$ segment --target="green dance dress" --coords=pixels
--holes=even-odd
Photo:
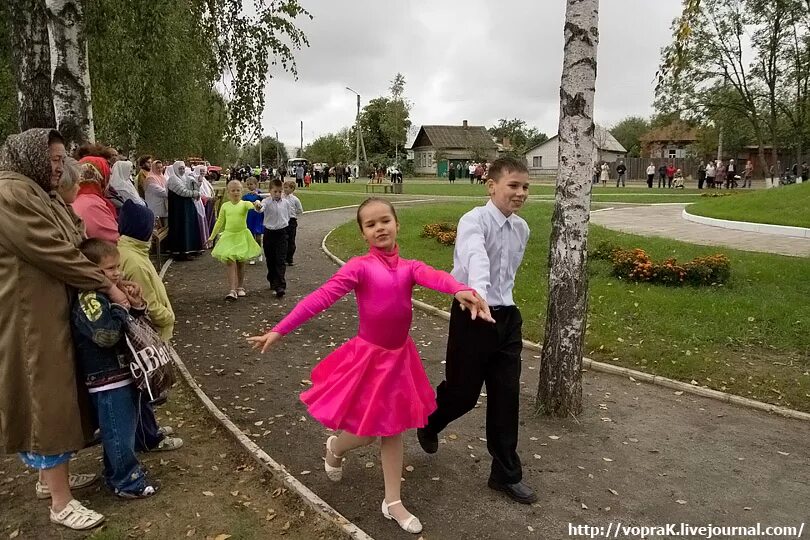
[[[243,262],[255,258],[261,254],[262,250],[247,227],[246,219],[249,211],[253,209],[253,204],[247,201],[239,201],[235,203],[228,201],[223,202],[219,210],[219,215],[211,235],[211,239],[215,238],[218,233],[222,231],[220,238],[212,252],[212,256],[222,262]]]

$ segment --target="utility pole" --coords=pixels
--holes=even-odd
[[[276,129],[275,133],[275,137],[276,157],[276,164],[277,168],[281,168],[280,158],[279,143],[278,133]]]
[[[357,106],[356,121],[355,127],[356,131],[356,150],[355,173],[355,179],[359,178],[360,149],[361,142],[360,119],[360,107],[361,97],[359,93],[348,87],[346,89],[356,94],[357,98],[356,102]]]

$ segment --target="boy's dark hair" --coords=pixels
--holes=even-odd
[[[526,161],[509,156],[505,156],[497,159],[491,164],[488,173],[488,178],[498,182],[503,175],[516,172],[519,173],[529,173]]]
[[[141,156],[138,160],[138,167],[142,169],[146,164],[148,161],[152,160],[152,156],[150,155],[143,155],[145,156]]]
[[[380,203],[385,205],[389,208],[397,223],[399,223],[398,217],[396,211],[391,202],[385,199],[377,197],[369,197],[360,204],[358,208],[356,218],[361,231],[363,227],[360,215],[362,210],[370,203]]]
[[[103,259],[110,256],[118,255],[118,250],[116,245],[106,241],[95,238],[90,238],[85,240],[80,244],[79,249],[85,257],[95,264],[100,264]]]
[[[283,188],[283,184],[280,179],[276,178],[275,178],[270,181],[269,185],[271,189],[274,188]]]

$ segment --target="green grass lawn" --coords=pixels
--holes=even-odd
[[[349,193],[344,194],[326,193],[315,193],[302,189],[295,191],[295,193],[300,199],[305,211],[351,205],[358,204],[362,202],[366,197],[362,195]]]
[[[773,189],[750,192],[738,192],[727,197],[703,198],[688,207],[689,212],[696,215],[721,219],[802,227],[810,228],[810,183],[804,184],[785,186]]]
[[[674,256],[680,260],[722,252],[728,255],[732,264],[732,280],[727,286],[710,288],[676,288],[623,282],[610,275],[609,263],[593,260],[590,264],[590,301],[586,353],[594,359],[706,386],[760,400],[810,411],[810,340],[806,331],[810,322],[810,265],[806,260],[694,245],[671,240],[617,233],[592,225],[589,240],[592,246],[606,239],[627,247],[644,247],[656,260]],[[533,231],[518,277],[514,296],[524,315],[524,337],[533,341],[542,340],[547,297],[547,258],[552,205],[530,204],[521,212]],[[420,206],[400,210],[401,230],[399,240],[403,255],[448,270],[452,267],[452,247],[441,246],[435,239],[420,237],[423,224],[439,222],[455,222],[474,202]],[[366,250],[353,222],[336,229],[329,241],[330,248],[343,259]],[[447,309],[450,298],[435,292],[417,289],[416,297]]]
[[[639,204],[662,203],[690,203],[696,201],[700,194],[699,190],[661,190],[642,188],[616,188],[612,186],[605,187],[599,186],[593,189],[593,202],[614,202]],[[430,182],[421,180],[412,182],[406,181],[404,187],[405,195],[414,196],[467,197],[486,197],[486,186],[465,183],[451,185],[446,182],[442,183],[435,181]],[[366,195],[366,185],[364,181],[359,183],[339,184],[332,183],[324,184],[314,184],[307,190],[297,190],[301,192],[330,194],[341,193],[359,193]],[[552,185],[532,184],[529,192],[531,198],[553,199],[555,191]]]

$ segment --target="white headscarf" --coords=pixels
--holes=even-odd
[[[109,186],[114,189],[117,194],[122,198],[124,202],[127,200],[132,200],[138,204],[145,205],[145,203],[138,193],[132,182],[131,177],[133,169],[133,165],[131,161],[122,160],[115,163],[112,168]]]
[[[167,186],[172,192],[184,197],[192,197],[196,188],[189,180],[186,175],[186,167],[184,161],[176,161],[165,170],[168,173]]]
[[[206,177],[208,169],[205,165],[199,165],[194,167],[194,173],[200,186],[200,193],[203,197],[210,198],[214,196],[214,190],[212,185]]]

